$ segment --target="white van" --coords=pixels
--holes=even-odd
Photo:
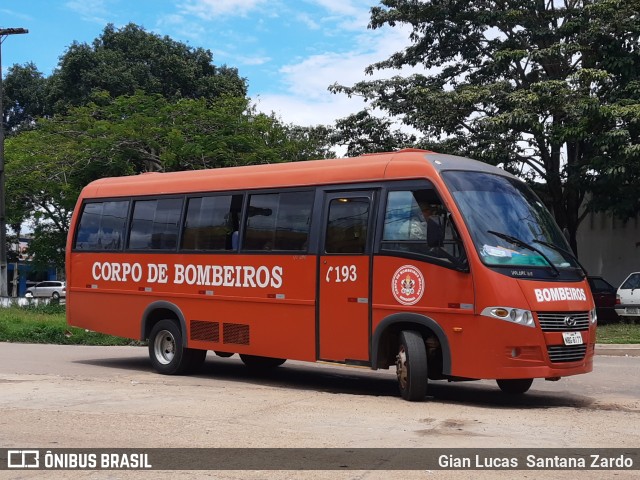
[[[616,307],[615,309],[620,317],[640,317],[640,272],[635,272],[630,274],[617,290]]]
[[[58,281],[45,281],[36,284],[36,285],[27,289],[25,293],[25,297],[30,298],[38,297],[45,298],[51,298],[55,300],[66,296],[66,282]]]

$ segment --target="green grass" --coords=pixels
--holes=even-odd
[[[60,305],[47,305],[49,306],[0,308],[0,341],[5,342],[40,343],[74,345],[139,345],[139,342],[88,331],[84,329],[68,326],[65,317],[65,307]]]
[[[140,345],[140,342],[88,331],[84,329],[67,326],[64,306],[58,305],[47,305],[49,306],[0,308],[0,342],[42,343],[74,345]],[[640,324],[616,323],[599,326],[597,332],[597,343],[608,344],[640,344]]]
[[[597,343],[606,344],[640,344],[640,324],[614,323],[613,324],[599,325],[597,331]]]

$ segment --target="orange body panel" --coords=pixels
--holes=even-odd
[[[432,152],[413,150],[354,158],[136,176],[98,180],[84,188],[73,216],[67,247],[67,311],[70,324],[110,334],[137,339],[144,337],[142,321],[148,308],[161,302],[176,306],[184,319],[188,346],[192,348],[311,361],[359,362],[364,364],[373,361],[372,342],[378,328],[395,314],[412,314],[432,320],[441,329],[451,355],[446,375],[467,378],[512,378],[557,377],[592,371],[596,324],[580,334],[588,352],[580,362],[552,363],[547,350],[564,342],[562,332],[548,332],[494,318],[482,314],[486,308],[506,306],[534,312],[587,312],[595,308],[586,280],[570,282],[546,282],[513,278],[488,269],[480,260],[462,218],[437,169],[424,157]],[[73,251],[74,231],[83,199],[91,199],[201,192],[242,192],[257,189],[343,185],[417,179],[430,179],[460,232],[467,255],[470,269],[462,271],[422,261],[385,255],[342,255],[202,253],[109,253]]]
[[[368,319],[369,289],[369,258],[365,256],[340,256],[336,257],[321,257],[320,276],[320,289],[319,342],[320,348],[319,359],[343,362],[349,360],[357,360],[365,362],[369,360],[369,323]]]
[[[308,273],[315,270],[315,256],[268,256],[240,255],[231,257],[216,255],[163,255],[103,254],[87,253],[72,256],[70,268],[68,315],[80,327],[128,338],[142,338],[140,321],[147,307],[154,302],[163,301],[178,305],[186,321],[188,338],[192,340],[191,321],[220,323],[219,341],[190,340],[189,346],[195,348],[306,360],[315,360],[315,277]],[[249,339],[245,342],[224,340],[224,324],[248,326]]]

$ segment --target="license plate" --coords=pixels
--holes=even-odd
[[[583,344],[583,341],[582,336],[580,332],[563,332],[564,344],[567,345],[579,345]]]
[[[626,313],[629,314],[634,314],[634,315],[638,314],[638,308],[634,307],[627,307],[626,309]]]

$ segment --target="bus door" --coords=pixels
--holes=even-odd
[[[323,229],[320,243],[319,294],[318,352],[320,360],[344,362],[351,361],[367,362],[369,358],[370,316],[370,260],[374,196],[374,191],[351,192],[331,192],[325,196]]]

